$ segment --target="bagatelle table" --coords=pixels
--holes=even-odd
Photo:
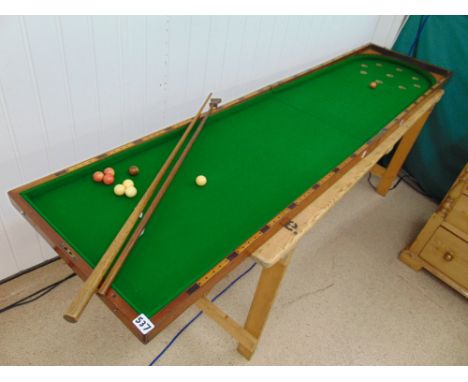
[[[146,343],[194,302],[239,341],[239,350],[247,359],[253,354],[293,248],[302,235],[369,170],[381,177],[377,191],[384,195],[393,181],[431,110],[442,95],[441,87],[450,76],[450,72],[409,58],[374,45],[368,45],[324,64],[266,87],[223,105],[214,111],[162,201],[108,292],[102,299],[138,338]],[[78,275],[85,280],[127,218],[188,124],[184,121],[8,192],[12,202]],[[250,255],[264,267],[245,326],[240,326],[204,296],[211,288]],[[130,165],[138,165],[142,172],[134,179],[139,192],[135,199],[114,196],[111,187],[92,182],[91,174],[110,165],[116,170],[116,184],[128,177],[127,170]],[[400,141],[389,167],[376,166],[377,161]],[[202,173],[208,180],[206,187],[197,187],[193,180]],[[152,322],[142,325],[145,316]],[[376,82],[377,88],[370,88],[370,82]]]

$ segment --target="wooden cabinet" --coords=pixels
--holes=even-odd
[[[448,214],[446,219],[447,223],[451,224],[456,227],[457,227],[464,232],[468,232],[468,196],[463,194],[462,194],[459,199],[454,205],[452,209]]]
[[[400,259],[415,270],[426,269],[468,298],[468,163],[448,192],[438,209],[431,217],[413,243],[400,254]]]
[[[444,274],[451,278],[465,289],[468,290],[468,242],[464,241],[447,229],[442,227],[438,228],[421,252],[420,257],[425,261],[430,264]]]

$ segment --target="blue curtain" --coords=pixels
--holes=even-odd
[[[405,163],[404,168],[417,180],[419,184],[428,195],[437,199],[442,199],[462,168],[468,161],[468,16],[411,16],[408,20],[400,34],[393,48],[394,50],[417,58],[453,71],[453,76],[446,86],[446,93],[433,112],[423,129]]]

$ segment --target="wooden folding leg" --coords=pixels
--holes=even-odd
[[[218,307],[210,301],[205,297],[203,297],[197,301],[197,305],[206,315],[212,319],[217,323],[228,333],[233,337],[247,349],[253,352],[256,346],[257,340],[247,331]]]
[[[269,268],[264,268],[261,273],[255,293],[244,327],[244,329],[250,333],[258,341],[265,325],[282,279],[288,266],[292,253],[288,253],[290,254],[283,260]],[[255,350],[256,344],[253,349],[249,349],[241,343],[239,343],[237,351],[247,359],[251,358]]]
[[[243,327],[230,317],[212,302],[205,297],[199,299],[196,304],[207,316],[217,323],[228,333],[238,341],[238,350],[245,358],[250,359],[255,350],[263,328],[265,324],[279,286],[288,264],[291,257],[292,251],[285,258],[272,267],[263,269],[260,278],[247,319],[246,323]]]
[[[376,190],[380,195],[385,196],[390,188],[394,180],[398,174],[402,166],[414,144],[419,134],[427,119],[432,111],[432,108],[421,116],[407,132],[401,140],[396,151],[393,156],[387,168],[386,169],[378,165],[373,169],[372,173],[381,177]]]

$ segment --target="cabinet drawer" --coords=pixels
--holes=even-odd
[[[461,195],[458,199],[446,218],[446,221],[464,232],[468,233],[468,197],[465,195]]]
[[[459,284],[464,288],[468,288],[468,243],[444,228],[440,227],[436,231],[432,237],[421,252],[420,257],[444,274]]]

